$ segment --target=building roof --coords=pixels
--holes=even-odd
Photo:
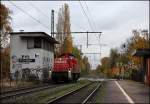
[[[134,56],[145,57],[150,57],[150,49],[136,49],[133,53],[132,55]]]
[[[47,40],[51,43],[57,44],[60,42],[57,41],[52,37],[46,33],[44,32],[12,32],[9,34],[14,35],[20,35],[21,38],[39,38]]]

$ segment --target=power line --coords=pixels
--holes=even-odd
[[[93,31],[93,28],[89,18],[85,11],[81,2],[80,1],[80,0],[79,1],[79,3],[85,16],[87,19],[90,27]]]
[[[78,29],[86,30],[84,29],[80,26],[75,24],[74,22],[73,24],[70,25],[75,25],[73,26],[80,28]],[[55,9],[54,13],[57,14],[61,11],[56,11]],[[61,33],[57,33],[58,34],[63,34],[65,32]],[[54,34],[56,34],[56,33],[55,31]],[[73,33],[74,33],[74,32],[73,31]],[[76,32],[75,31],[75,33],[76,33]]]
[[[90,25],[92,28],[90,20],[83,7],[80,1],[79,2],[80,4],[84,13],[87,18]],[[90,11],[87,4],[86,3],[85,1],[86,8],[89,13],[89,16],[91,16],[91,19],[95,28],[96,28],[95,22],[94,22],[90,13]],[[99,43],[100,45],[100,36],[98,41]],[[98,39],[98,38],[97,37],[97,39]]]
[[[96,28],[96,26],[91,14],[91,13],[88,6],[86,2],[84,2],[87,10],[89,14],[91,17],[92,22],[94,27]],[[100,37],[98,37],[97,40],[99,38],[98,42],[99,40],[99,45],[100,43]]]
[[[96,30],[96,26],[91,14],[91,13],[87,4],[86,1],[84,2],[87,10],[89,14],[89,16],[90,16],[93,23],[93,25],[95,28]]]
[[[11,4],[21,11],[25,14],[27,15],[40,24],[44,27],[49,30],[49,27],[45,25],[42,23],[40,23],[42,22],[38,20],[27,12],[22,9],[11,1],[9,1]]]
[[[74,23],[70,24],[73,25],[78,28],[84,30],[86,29],[82,29],[84,28]],[[58,15],[59,12],[55,10],[54,13],[56,14],[57,13]]]
[[[42,11],[31,2],[28,2],[36,11],[41,13],[42,14],[46,17],[49,18],[46,14],[42,12]]]
[[[91,19],[95,28],[96,28],[96,26],[91,14],[91,13],[88,6],[86,2],[84,2],[87,10],[89,14],[91,17]],[[100,39],[101,33],[98,38],[97,38],[99,43],[100,53],[101,53],[101,46]],[[100,55],[101,58],[101,54]]]

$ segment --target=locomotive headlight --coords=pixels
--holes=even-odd
[[[52,72],[50,69],[49,74],[50,79],[51,78]]]
[[[68,73],[68,78],[71,79],[71,70],[69,68]]]

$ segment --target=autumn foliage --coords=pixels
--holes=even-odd
[[[11,12],[4,4],[0,3],[0,36],[1,34],[0,39],[0,49],[1,47],[0,52],[0,64],[1,68],[0,69],[1,69],[0,73],[1,79],[8,78],[10,73],[10,53],[9,42],[10,38],[9,40],[9,35],[8,33],[12,31],[11,24],[11,15],[10,17]]]
[[[6,47],[9,42],[8,43],[9,39],[9,34],[8,33],[12,31],[11,24],[11,18],[10,14],[13,13],[8,9],[10,8],[8,8],[3,4],[0,3],[0,31],[1,35],[0,40],[0,46],[2,47]]]
[[[119,76],[123,74],[125,77],[129,78],[137,73],[140,75],[142,67],[143,59],[142,57],[137,57],[133,56],[133,52],[137,49],[146,49],[150,48],[150,45],[149,34],[147,30],[133,30],[132,32],[133,36],[129,38],[118,48],[113,48],[110,50],[110,54],[109,57],[105,57],[101,59],[101,65],[98,66],[96,70],[97,70],[97,72],[106,74],[107,75],[110,77],[114,76],[119,75]]]
[[[57,45],[56,47],[56,49],[57,47],[56,52],[58,55],[64,53],[72,53],[73,46],[72,41],[71,31],[70,26],[71,26],[70,23],[70,17],[69,6],[67,4],[63,4],[65,5],[61,8],[60,9],[58,15],[58,20],[56,28],[58,34],[56,34],[56,39],[61,43]]]
[[[1,59],[1,74],[0,75],[2,75],[1,78],[9,78],[10,70],[10,48],[8,47],[4,49],[2,49],[1,56],[2,54]]]

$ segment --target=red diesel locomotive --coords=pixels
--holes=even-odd
[[[56,82],[63,81],[67,82],[70,81],[77,81],[78,77],[79,79],[80,73],[78,62],[76,58],[73,54],[67,53],[61,55],[57,58],[55,58],[54,63],[54,67],[51,71],[51,77],[52,81]]]

